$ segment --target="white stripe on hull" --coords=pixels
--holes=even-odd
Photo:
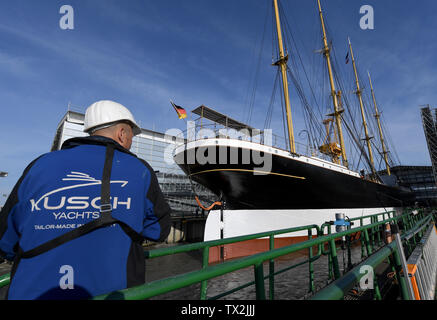
[[[359,217],[396,210],[396,208],[368,208],[346,209],[310,209],[288,210],[223,210],[223,222],[220,221],[220,210],[216,210],[210,211],[206,222],[204,236],[204,241],[221,239],[221,229],[223,229],[223,237],[227,238],[252,234],[290,228],[315,224],[319,226],[326,222],[335,220],[335,213],[343,213],[351,219]],[[307,230],[292,233],[279,235],[278,237],[287,237],[308,236]],[[363,220],[364,224],[370,224],[370,217]],[[360,226],[358,220],[352,228]],[[332,225],[332,234],[336,228]]]

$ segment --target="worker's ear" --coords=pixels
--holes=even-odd
[[[114,140],[120,144],[121,145],[123,145],[123,135],[124,135],[123,131],[123,127],[119,124],[117,124],[115,128],[114,135]]]
[[[116,133],[117,131],[117,142],[125,148],[129,150],[132,142],[132,137],[127,124],[119,124]]]

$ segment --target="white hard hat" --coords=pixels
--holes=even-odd
[[[120,104],[116,102],[108,100],[103,100],[94,103],[90,105],[87,109],[85,114],[84,125],[84,132],[90,133],[96,130],[111,126],[121,121],[127,121],[131,124],[133,131],[134,136],[142,132],[139,127],[136,123],[131,112],[127,108]]]

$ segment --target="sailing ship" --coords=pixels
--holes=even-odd
[[[351,141],[356,142],[360,155],[367,167],[367,172],[360,172],[352,168],[347,156],[344,133],[345,120],[341,89],[337,90],[330,49],[320,0],[317,1],[322,34],[322,51],[329,80],[332,111],[321,122],[325,130],[322,144],[315,148],[310,146],[303,149],[296,141],[294,134],[288,83],[290,74],[290,70],[287,64],[289,57],[284,49],[279,10],[278,0],[273,0],[279,53],[278,58],[274,63],[278,68],[282,83],[283,102],[286,116],[286,145],[279,145],[276,136],[266,130],[259,130],[203,105],[191,112],[200,117],[192,135],[187,137],[186,141],[175,149],[174,160],[191,179],[207,187],[217,195],[227,209],[239,210],[243,209],[272,210],[383,208],[404,207],[413,203],[414,195],[409,189],[399,185],[397,179],[390,173],[389,152],[384,137],[372,84],[369,76],[381,149],[379,152],[382,156],[386,169],[383,175],[376,170],[370,132],[364,108],[363,91],[360,86],[356,63],[350,40],[348,58],[351,57],[355,78],[356,90],[364,133],[364,138],[352,137]],[[214,127],[205,127],[204,120],[210,120]],[[238,133],[236,138],[228,133],[230,129]],[[224,127],[217,131],[217,125]],[[348,124],[348,132],[352,131]],[[360,142],[365,140],[365,146]]]

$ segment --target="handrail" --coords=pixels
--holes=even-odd
[[[10,273],[6,273],[8,274],[5,274],[1,276],[0,277],[0,288],[10,284]]]
[[[336,280],[315,294],[311,299],[316,300],[335,300],[342,299],[347,292],[352,288],[354,284],[361,280],[366,274],[359,272],[363,266],[371,266],[373,269],[381,263],[393,253],[397,250],[395,241],[391,243],[385,246],[355,267],[341,278]],[[418,222],[414,228],[400,237],[404,240],[408,238],[427,227],[432,220],[431,216],[427,216]],[[408,295],[404,296],[408,298]]]
[[[317,235],[320,229],[318,225],[314,224],[310,225],[283,229],[253,234],[241,236],[232,237],[223,239],[188,244],[180,246],[154,249],[149,251],[144,252],[146,258],[154,258],[172,254],[182,253],[201,249],[215,247],[233,243],[256,239],[283,234],[307,230],[312,229],[316,229]]]
[[[144,252],[146,259],[159,257],[167,255],[193,251],[202,249],[202,269],[204,269],[208,266],[209,258],[209,252],[210,248],[224,245],[234,243],[257,239],[262,238],[269,237],[270,250],[274,248],[274,237],[278,235],[307,230],[312,238],[312,229],[316,230],[316,236],[320,233],[320,229],[318,225],[311,225],[289,228],[272,231],[258,233],[249,235],[239,236],[223,239],[203,242],[174,247],[156,249]],[[205,301],[207,293],[207,280],[204,280],[201,285],[201,292],[200,299]],[[321,245],[319,245],[317,254],[309,259],[310,264],[311,263],[322,255],[322,250]],[[271,275],[270,280],[270,286],[272,289],[274,280],[273,278],[274,268],[271,261],[269,268]],[[232,289],[225,295],[232,293]],[[239,288],[247,287],[244,285]]]
[[[216,265],[206,267],[200,270],[175,276],[170,278],[155,281],[142,285],[127,289],[117,291],[107,294],[98,296],[93,298],[98,300],[105,299],[145,299],[204,281],[241,269],[253,266],[255,270],[256,278],[256,282],[257,298],[265,298],[264,281],[264,276],[258,276],[262,274],[263,262],[275,259],[282,256],[328,242],[332,245],[336,239],[354,233],[364,231],[366,234],[369,229],[374,228],[386,223],[403,218],[405,214],[375,223],[351,229],[333,234],[329,234],[291,245],[246,257]],[[336,279],[341,276],[336,271]]]
[[[323,230],[316,225],[296,227],[236,237],[191,244],[168,248],[156,249],[144,252],[145,258],[154,258],[179,253],[203,249],[203,260],[202,269],[188,273],[175,276],[170,278],[158,280],[135,287],[117,291],[92,298],[95,299],[144,299],[168,292],[200,282],[202,283],[201,292],[201,299],[206,299],[206,281],[221,275],[241,269],[253,266],[255,271],[255,281],[240,287],[240,288],[255,284],[258,299],[265,298],[264,279],[271,278],[275,275],[286,271],[294,266],[275,272],[273,267],[273,259],[305,249],[309,249],[309,258],[306,262],[310,262],[310,282],[311,280],[311,263],[317,259],[323,254],[329,254],[330,259],[334,261],[334,269],[335,279],[340,278],[340,274],[336,254],[335,240],[361,231],[368,248],[369,236],[368,231],[377,229],[381,225],[395,221],[409,222],[406,226],[411,225],[411,230],[404,237],[413,233],[420,232],[420,223],[425,220],[429,221],[431,215],[419,220],[419,215],[415,217],[409,213],[404,214],[340,232],[331,234],[323,235]],[[270,251],[265,252],[216,265],[208,265],[209,248],[237,242],[266,237],[270,237]],[[307,230],[309,240],[280,248],[274,249],[274,236],[287,233]],[[264,276],[262,271],[263,262],[270,261],[270,275]],[[0,287],[7,285],[10,281],[9,274],[0,276]],[[327,243],[331,249],[327,252],[322,252],[322,245]],[[315,245],[319,247],[317,255],[312,255],[312,249]],[[316,229],[315,239],[312,235],[311,229]],[[379,254],[373,258],[376,262],[380,259]],[[355,218],[354,220],[371,217],[376,215]],[[386,246],[385,252],[392,247]],[[225,294],[222,294],[213,298],[219,298]],[[384,218],[386,213],[379,213],[378,216],[382,214]],[[368,249],[369,258],[372,251]],[[269,298],[273,298],[272,291]],[[234,288],[232,291],[238,290]]]
[[[145,250],[144,255],[145,259],[150,259],[175,254],[188,252],[203,249],[203,267],[207,267],[208,263],[209,249],[213,247],[222,246],[228,244],[250,240],[268,237],[272,237],[283,234],[314,229],[316,230],[316,236],[319,232],[319,226],[315,224],[311,225],[289,228],[247,235],[228,238],[224,239],[201,242],[166,248],[160,248],[152,250]],[[0,276],[0,288],[10,284],[10,273]],[[319,256],[320,254],[320,248],[319,250]]]

